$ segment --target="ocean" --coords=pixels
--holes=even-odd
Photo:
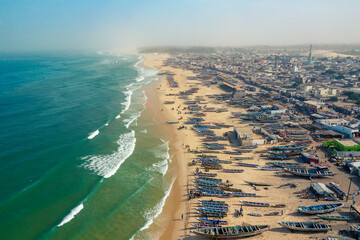
[[[173,183],[168,144],[159,134],[154,134],[159,125],[145,108],[147,99],[144,88],[155,83],[157,79],[156,70],[143,67],[141,57],[133,55],[121,55],[102,51],[97,53],[81,54],[58,53],[26,54],[0,54],[0,191],[0,239],[127,239],[152,239],[158,237],[146,230],[161,212]]]

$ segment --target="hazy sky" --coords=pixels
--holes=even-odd
[[[300,44],[307,43],[360,43],[360,0],[182,0],[32,0],[0,0],[0,51],[21,50],[117,49],[135,48],[140,46],[159,45],[195,45],[228,46]]]

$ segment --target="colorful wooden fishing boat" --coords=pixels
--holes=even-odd
[[[259,166],[260,165],[255,164],[251,164],[247,163],[238,162],[235,164],[245,167],[255,167],[255,168]]]
[[[265,216],[276,216],[280,214],[280,212],[278,211],[274,212],[270,212],[263,215]]]
[[[199,200],[199,203],[212,203],[225,204],[225,201],[221,201],[209,200]]]
[[[232,159],[239,160],[249,160],[254,158],[251,157],[232,157]]]
[[[297,163],[280,162],[268,162],[271,164],[277,167],[285,168],[298,169],[306,169],[306,165],[305,164]]]
[[[329,185],[331,189],[335,191],[335,192],[341,199],[347,195],[344,191],[341,190],[338,186],[333,183],[330,182]]]
[[[248,215],[252,216],[261,217],[262,215],[263,214],[253,213],[248,213]]]
[[[243,181],[245,182],[249,184],[249,185],[256,186],[273,186],[271,184],[258,182],[248,181]]]
[[[320,214],[332,212],[336,210],[345,206],[345,204],[343,203],[335,203],[331,204],[326,204],[309,206],[305,207],[301,207],[296,210],[299,212],[309,214]]]
[[[222,179],[213,178],[209,178],[204,176],[196,176],[197,180],[198,179],[214,182],[222,182]]]
[[[230,194],[234,197],[256,197],[256,194],[254,193],[246,193],[238,192],[234,192]]]
[[[326,232],[330,230],[331,230],[331,226],[327,224],[318,223],[314,222],[287,222],[283,221],[278,223],[284,227],[294,231],[313,232]]]
[[[221,169],[225,172],[230,173],[241,173],[245,171],[242,169]]]
[[[244,205],[248,206],[263,207],[270,207],[270,204],[268,203],[250,202],[251,201],[239,201]]]
[[[197,228],[202,228],[217,227],[222,227],[221,225],[217,224],[209,224],[198,222],[194,223],[190,223],[191,225]]]
[[[294,145],[289,145],[277,146],[267,148],[270,150],[286,150],[301,149],[305,148],[309,146],[309,144],[296,144]]]
[[[285,171],[297,176],[308,177],[327,177],[335,175],[335,173],[328,171],[320,170],[322,171],[314,170],[296,169],[284,168]]]
[[[200,172],[201,171],[193,173],[198,176],[211,177],[216,177],[217,175],[217,173],[210,173]]]
[[[278,171],[283,169],[280,167],[269,167],[259,166],[257,167],[261,170],[268,171]]]
[[[274,160],[287,160],[292,158],[289,156],[277,155],[271,154],[266,156],[269,157],[267,158]]]
[[[248,237],[258,235],[270,229],[271,228],[267,225],[253,225],[249,226],[238,226],[224,227],[204,228],[198,229],[194,231],[195,234],[215,239],[235,239]]]
[[[348,221],[352,219],[350,216],[343,216],[327,215],[318,215],[319,218],[327,220],[342,221]]]
[[[202,218],[197,218],[198,221],[209,224],[216,224],[227,225],[228,223],[227,221],[221,220],[212,219]]]
[[[295,149],[293,150],[279,150],[269,151],[268,153],[272,155],[290,156],[300,155],[299,154],[305,149]]]

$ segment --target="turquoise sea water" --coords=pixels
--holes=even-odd
[[[159,126],[149,114],[144,114],[146,97],[143,87],[156,81],[156,70],[141,67],[141,57],[101,53],[95,54],[0,54],[0,218],[0,239],[151,239],[152,235],[145,230],[160,212],[171,187],[172,182],[168,169],[171,159],[168,153],[168,143],[147,131]]]

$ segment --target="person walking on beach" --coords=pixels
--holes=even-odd
[[[183,220],[183,214],[181,214],[181,220]]]

